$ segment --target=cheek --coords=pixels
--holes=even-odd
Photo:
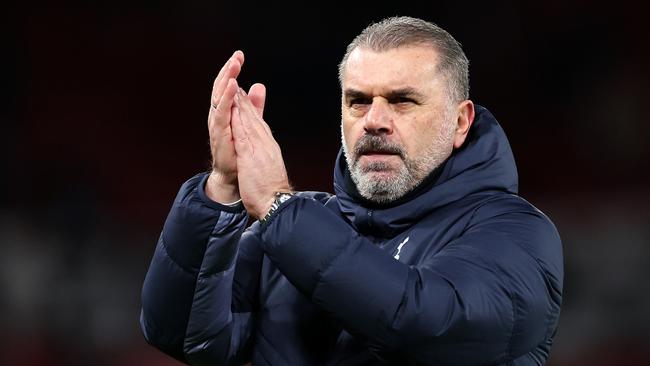
[[[402,145],[406,151],[410,158],[418,158],[430,151],[432,144],[434,144],[436,140],[436,136],[442,132],[440,126],[433,122],[431,117],[426,118],[413,118],[409,120],[396,131]]]
[[[411,120],[406,121],[400,126],[396,126],[393,131],[394,137],[395,142],[399,143],[404,149],[409,156],[413,156],[414,152],[415,154],[423,140],[422,135],[427,132],[417,128],[418,120],[414,118]]]
[[[357,127],[356,129],[356,124],[351,121],[344,119],[342,123],[342,132],[344,136],[346,145],[350,148],[352,148],[359,137],[359,132]]]

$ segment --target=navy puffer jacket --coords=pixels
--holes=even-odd
[[[411,193],[391,205],[375,207],[358,196],[341,152],[335,170],[335,195],[302,191],[283,204],[267,225],[254,224],[246,229],[248,216],[242,205],[231,207],[212,202],[203,191],[207,174],[196,175],[182,186],[165,223],[143,286],[141,327],[148,342],[177,359],[193,365],[228,365],[252,361],[254,365],[542,365],[547,359],[557,325],[562,297],[563,265],[561,242],[554,225],[543,213],[517,195],[517,173],[512,153],[503,130],[487,110],[477,105],[477,115],[463,148],[456,150],[444,164]]]

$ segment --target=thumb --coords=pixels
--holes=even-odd
[[[266,92],[266,88],[263,84],[259,83],[254,83],[250,88],[248,94],[252,104],[254,105],[258,113],[259,117],[263,117],[264,108],[265,106]]]

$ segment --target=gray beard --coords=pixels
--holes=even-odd
[[[424,150],[422,155],[417,157],[410,157],[401,145],[396,145],[388,143],[383,135],[365,135],[360,138],[351,152],[345,142],[345,136],[341,125],[342,146],[351,177],[360,195],[371,202],[382,204],[394,201],[402,197],[421,183],[431,172],[442,164],[451,153],[453,146],[453,139],[455,127],[453,123],[444,123],[442,129]],[[373,162],[362,168],[359,163],[359,157],[369,146],[390,151],[398,155],[402,161],[397,170],[392,170],[391,166],[384,162]],[[390,171],[390,176],[376,176],[373,172],[383,172]]]

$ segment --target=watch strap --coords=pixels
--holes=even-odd
[[[268,212],[263,217],[259,219],[260,223],[264,224],[268,223],[269,220],[282,204],[288,200],[294,195],[290,192],[275,192],[275,198]]]

